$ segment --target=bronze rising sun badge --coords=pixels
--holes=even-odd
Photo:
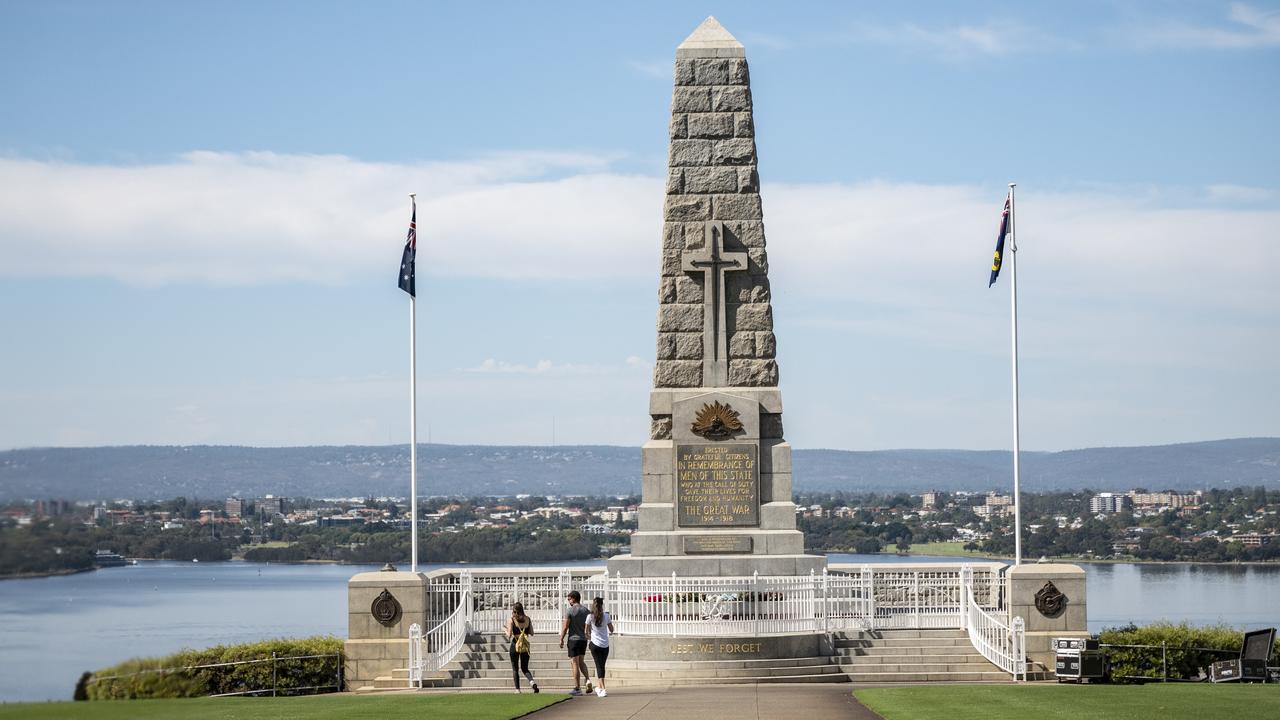
[[[728,405],[717,401],[712,404],[704,404],[697,414],[691,427],[693,433],[711,440],[724,440],[743,430],[743,425],[740,419],[739,413]]]

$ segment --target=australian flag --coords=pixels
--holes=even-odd
[[[996,282],[1002,265],[1002,258],[1004,251],[1005,239],[1009,228],[1011,204],[1010,202],[1011,198],[1007,197],[1002,214],[990,275],[989,288]]]
[[[416,197],[413,201],[413,208],[400,268],[398,286],[410,295],[416,297],[415,276],[416,241]]]

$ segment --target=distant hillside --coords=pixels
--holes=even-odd
[[[0,452],[0,499],[52,497],[82,499],[254,496],[268,494],[321,497],[408,494],[408,446],[402,445],[280,448],[221,446],[151,446],[23,449]],[[1280,438],[1254,438],[1147,447],[1101,448],[1023,454],[1024,488],[1029,491],[1089,488],[1104,490],[1135,487],[1187,489],[1280,483]],[[419,450],[421,494],[619,494],[639,492],[640,453],[638,447],[588,446],[530,447],[423,445]],[[1002,451],[912,450],[865,451],[797,450],[794,454],[795,488],[806,491],[833,490],[862,491],[981,490],[1011,486],[1011,454]]]

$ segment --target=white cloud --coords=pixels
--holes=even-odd
[[[517,363],[491,358],[486,359],[476,366],[464,369],[467,373],[536,376],[575,377],[614,375],[625,371],[640,370],[648,370],[650,366],[638,357],[629,356],[620,364],[614,365],[583,363],[554,363],[550,360],[544,359],[532,364]]]
[[[1165,22],[1151,24],[1138,32],[1137,37],[1146,44],[1179,47],[1227,49],[1254,49],[1280,46],[1280,12],[1262,10],[1244,3],[1232,3],[1227,16],[1228,24],[1215,26]]]
[[[1214,184],[1206,187],[1205,191],[1209,200],[1220,203],[1237,204],[1253,204],[1274,203],[1280,199],[1280,193],[1270,189],[1232,184]]]
[[[671,61],[632,61],[627,64],[632,70],[642,75],[652,78],[668,81],[670,81],[673,75],[674,69]]]
[[[399,254],[407,213],[404,192],[419,191],[422,274],[543,279],[561,286],[603,275],[653,282],[658,267],[662,181],[613,172],[606,156],[521,154],[421,165],[369,163],[341,157],[193,153],[166,164],[121,167],[0,159],[0,275],[98,276],[134,283],[191,284],[383,281]],[[1056,423],[1027,436],[1035,447],[1106,443],[1114,436],[1153,441],[1260,432],[1275,415],[1267,394],[1278,345],[1272,330],[1280,319],[1280,200],[1273,189],[1226,185],[1197,189],[1106,188],[1061,192],[1026,185],[1018,189],[1019,273],[1028,405]],[[766,184],[763,188],[780,355],[796,436],[807,446],[868,447],[913,444],[982,447],[1004,442],[990,418],[1004,416],[1001,405],[954,364],[1005,367],[1008,348],[1007,283],[987,291],[986,275],[1004,188],[876,182],[852,184]],[[0,419],[0,434],[13,444],[119,442],[384,442],[402,438],[403,379],[374,377],[288,383],[277,389],[116,388],[101,391],[87,404],[78,388],[33,388],[11,393],[15,411]],[[591,337],[567,342],[561,351],[574,361],[504,345],[419,380],[439,441],[542,442],[549,434],[538,419],[556,414],[560,438],[627,443],[644,434],[652,324],[645,319],[619,347],[615,359],[597,360]],[[871,407],[877,426],[851,435],[841,422],[817,422],[832,407]],[[1166,419],[1135,430],[1099,420],[1114,405],[1119,417],[1135,408],[1168,408]],[[829,354],[860,363],[846,385],[815,381],[831,371]],[[894,407],[935,407],[928,422]],[[29,422],[40,414],[56,419],[54,435]],[[505,409],[499,422],[486,410],[496,403]],[[103,434],[107,427],[131,428],[124,436]],[[252,430],[241,427],[245,417],[263,418]],[[628,302],[651,309],[648,295]]]
[[[892,25],[859,24],[838,35],[837,41],[873,44],[926,53],[948,60],[962,60],[974,57],[1001,57],[1026,51],[1075,47],[1073,43],[1011,19],[992,19],[979,24],[962,24],[947,26],[927,26],[911,23]]]
[[[662,186],[658,178],[615,173],[604,156],[521,153],[453,163],[404,164],[370,163],[343,157],[198,152],[165,164],[121,167],[0,159],[0,234],[1,274],[35,276],[104,276],[131,283],[267,283],[290,280],[340,284],[383,273],[398,259],[408,212],[405,191],[419,191],[419,272],[446,276],[508,278],[652,277],[658,264]],[[1028,270],[1064,296],[1143,298],[1178,301],[1191,286],[1216,290],[1206,301],[1219,306],[1280,305],[1280,288],[1269,279],[1280,265],[1280,212],[1266,208],[1275,191],[1220,184],[1174,208],[1158,192],[1047,192],[1027,187],[1020,193],[1019,230]],[[774,275],[790,287],[911,307],[947,307],[955,292],[981,281],[1004,189],[870,182],[858,184],[765,184],[764,195]]]
[[[624,263],[649,260],[640,239],[651,237],[658,225],[660,187],[656,179],[606,173],[611,157],[552,153],[515,153],[456,163],[395,164],[364,162],[341,156],[192,152],[164,165],[112,166],[0,158],[0,253],[5,258],[0,273],[15,275],[105,276],[140,285],[193,281],[229,284],[299,280],[338,284],[365,272],[383,271],[397,258],[408,219],[408,191],[419,192],[420,269],[428,274],[565,277],[588,271],[606,276],[629,272]],[[635,249],[619,259],[617,247]]]

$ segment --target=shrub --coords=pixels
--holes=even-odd
[[[1157,646],[1150,648],[1107,648],[1112,667],[1112,676],[1120,681],[1126,678],[1151,678],[1158,679],[1162,677],[1162,642],[1168,648],[1164,652],[1166,658],[1168,677],[1172,679],[1195,679],[1215,661],[1229,659],[1240,650],[1244,633],[1224,625],[1199,627],[1183,623],[1162,622],[1139,627],[1132,625],[1104,630],[1099,637],[1101,644],[1140,645]],[[1222,653],[1206,652],[1205,649],[1231,651]],[[1276,650],[1280,653],[1280,641]]]
[[[316,655],[327,656],[302,659],[278,659],[274,664],[274,685],[278,693],[288,694],[304,688],[327,685],[333,688],[314,692],[333,692],[341,664],[342,640],[331,636],[316,636],[302,639],[276,639],[244,644],[211,647],[203,650],[184,650],[166,657],[133,659],[93,672],[78,685],[77,694],[89,700],[193,697],[258,690],[271,690],[273,682],[272,652],[279,658]],[[266,660],[262,662],[197,668],[193,666],[239,662],[249,660]]]

